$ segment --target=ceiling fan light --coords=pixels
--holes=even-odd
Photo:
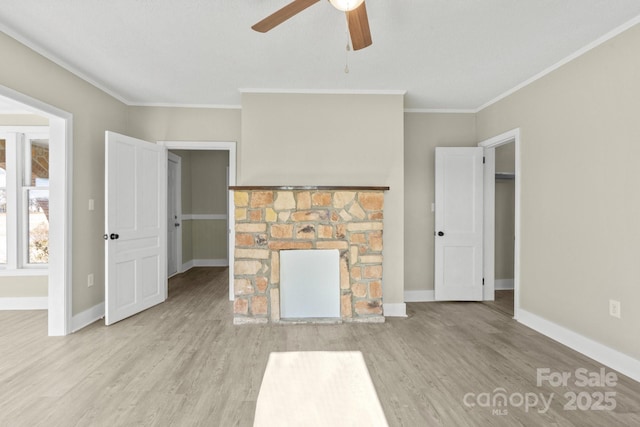
[[[337,9],[345,12],[354,10],[355,9],[361,5],[364,1],[365,0],[329,0],[332,5]]]

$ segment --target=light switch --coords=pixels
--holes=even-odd
[[[94,199],[89,199],[88,203],[88,207],[89,211],[93,211],[94,209]]]

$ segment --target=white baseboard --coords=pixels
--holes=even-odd
[[[494,282],[494,289],[497,290],[513,290],[514,288],[514,279],[495,279]]]
[[[92,307],[72,317],[71,324],[71,329],[72,333],[77,331],[102,318],[105,316],[105,303],[103,302]]]
[[[183,264],[181,272],[185,272],[194,267],[229,267],[228,259],[194,259],[196,260],[191,260]]]
[[[383,313],[385,317],[407,317],[406,310],[406,303],[383,303]]]
[[[431,302],[435,301],[434,290],[411,290],[409,291],[404,291],[404,296],[405,302]]]
[[[2,297],[0,300],[0,310],[48,310],[48,297]]]
[[[554,340],[621,373],[639,382],[640,382],[640,361],[602,344],[522,309],[518,311],[518,321],[521,323]]]
[[[183,263],[179,272],[180,273],[181,273],[185,272],[194,267],[194,263],[193,260],[190,260],[190,261]]]
[[[226,220],[227,218],[227,214],[183,214],[181,217],[182,220]]]

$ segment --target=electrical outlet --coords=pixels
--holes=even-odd
[[[94,274],[92,273],[91,272],[88,276],[87,286],[90,287],[94,285]]]
[[[621,318],[621,305],[619,301],[615,300],[610,300],[609,303],[609,314],[614,317],[619,318]]]
[[[95,208],[94,199],[89,199],[88,203],[88,207],[89,211],[94,211]]]

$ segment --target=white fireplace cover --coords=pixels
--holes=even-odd
[[[315,318],[340,318],[340,281],[339,250],[281,250],[280,255],[280,304],[281,318],[286,319]]]

